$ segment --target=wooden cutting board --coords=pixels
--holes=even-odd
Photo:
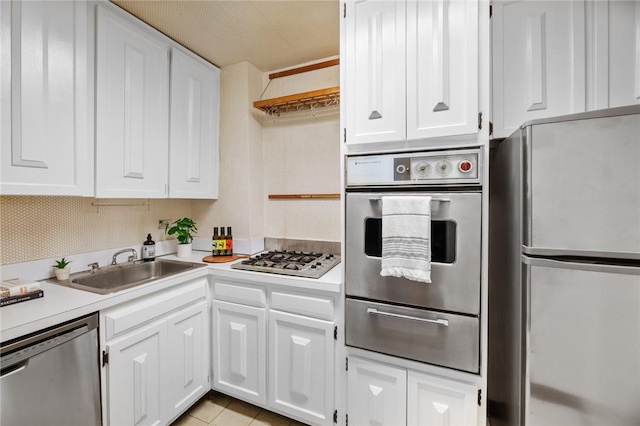
[[[243,258],[248,258],[251,256],[245,255],[234,255],[236,254],[229,256],[207,256],[202,259],[203,262],[212,263],[225,263],[234,261]]]

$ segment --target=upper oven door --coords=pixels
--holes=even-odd
[[[481,241],[481,193],[427,192],[415,193],[383,192],[346,193],[346,244],[345,263],[347,296],[351,296],[474,315],[478,315],[480,307]],[[379,199],[386,195],[426,195],[450,201],[431,201],[432,233],[431,238],[432,260],[431,283],[423,283],[401,278],[381,276],[382,226],[382,204]]]

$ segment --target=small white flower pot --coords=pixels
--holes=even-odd
[[[54,271],[57,279],[61,281],[63,280],[67,280],[69,279],[70,271],[70,267],[65,267],[67,268],[54,268]]]
[[[177,257],[179,257],[183,258],[191,256],[192,252],[192,243],[188,243],[190,244],[178,244],[177,247]]]

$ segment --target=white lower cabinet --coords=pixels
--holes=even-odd
[[[370,361],[355,357],[349,357],[347,408],[349,423],[359,425],[422,425],[426,426],[465,425],[477,425],[477,388],[470,384]]]
[[[403,425],[407,423],[406,402],[406,395],[407,375],[406,370],[381,364],[375,363],[353,357],[349,359],[348,376],[348,390],[347,394],[349,422],[355,425]]]
[[[332,417],[334,404],[333,398],[334,368],[333,356],[334,352],[333,322],[322,320],[271,310],[269,314],[269,335],[270,339],[269,362],[269,405],[282,411],[304,419],[312,424],[333,425]]]
[[[214,277],[212,310],[213,374],[213,388],[232,396],[312,425],[333,425],[334,402],[335,315],[333,298],[303,291],[275,290],[256,282]]]
[[[166,335],[166,323],[161,321],[134,332],[126,337],[106,346],[109,354],[107,382],[108,380],[108,424],[115,425],[159,425],[163,423],[161,396],[161,390],[164,386],[164,376],[160,358],[162,350],[167,348]]]
[[[214,387],[222,391],[256,404],[266,404],[266,309],[214,300],[212,305],[214,326],[213,330],[214,352]]]
[[[206,293],[207,279],[204,277],[188,281],[171,289],[137,299],[100,312],[100,326],[103,343],[103,420],[105,425],[167,425],[209,390],[208,375],[209,367],[208,322]]]

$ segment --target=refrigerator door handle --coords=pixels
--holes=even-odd
[[[521,257],[523,263],[527,265],[565,269],[613,273],[636,275],[640,275],[640,265],[636,266],[628,266],[616,264],[602,263],[596,263],[595,261],[592,263],[568,261],[543,258],[536,258],[523,255]]]

